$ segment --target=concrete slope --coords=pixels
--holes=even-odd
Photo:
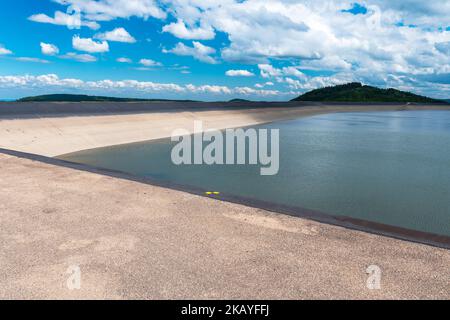
[[[386,299],[421,298],[450,299],[449,282],[450,251],[345,229],[162,188],[0,154],[0,226],[0,299],[197,299],[221,298],[266,299],[308,299],[313,298]],[[381,290],[369,290],[366,285],[368,278],[367,267],[376,264],[381,270]],[[72,276],[80,270],[80,288],[68,287],[67,282],[74,284]]]

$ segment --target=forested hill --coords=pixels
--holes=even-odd
[[[17,100],[20,102],[127,102],[164,101],[174,101],[187,102],[191,100],[178,100],[156,99],[145,99],[123,98],[100,96],[79,95],[73,94],[51,94],[49,95],[43,95],[31,97],[27,97]]]
[[[364,103],[381,102],[416,103],[444,103],[446,101],[434,99],[395,89],[381,89],[376,87],[364,85],[355,82],[342,85],[340,85],[313,90],[304,94],[293,100],[294,101],[304,101],[327,102],[360,102]]]

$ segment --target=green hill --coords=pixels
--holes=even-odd
[[[251,100],[242,99],[236,98],[238,99],[234,99],[227,101],[231,103],[239,102],[243,103],[241,102],[251,102]]]
[[[408,103],[446,103],[443,101],[434,99],[395,89],[382,89],[375,87],[363,85],[360,83],[349,83],[347,84],[313,90],[302,95],[291,101],[304,101],[327,102],[362,102],[366,103],[377,102]]]
[[[147,102],[156,101],[172,101],[189,102],[192,100],[179,100],[157,99],[146,99],[124,98],[111,97],[99,96],[79,95],[73,94],[51,94],[49,95],[43,95],[30,97],[26,97],[18,100],[20,102],[140,102],[149,101]]]

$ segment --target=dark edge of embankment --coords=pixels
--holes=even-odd
[[[170,102],[162,102],[157,102],[0,102],[0,118],[4,117],[9,118],[22,118],[62,117],[79,116],[87,115],[92,116],[150,113],[161,112],[159,113],[176,112],[206,111],[223,110],[239,110],[244,109],[288,107],[308,106],[321,105],[316,103],[288,102]]]
[[[312,210],[296,207],[276,204],[264,201],[235,196],[224,194],[220,194],[220,198],[213,198],[216,200],[229,202],[243,205],[276,213],[286,214],[292,216],[312,220],[317,222],[329,224],[350,229],[388,237],[432,246],[446,249],[450,249],[450,237],[393,226],[379,223],[342,216],[335,216]],[[0,153],[17,157],[68,168],[125,180],[181,191],[199,196],[211,198],[205,194],[207,190],[195,187],[166,182],[147,177],[141,177],[119,171],[111,170],[38,155],[0,148]]]

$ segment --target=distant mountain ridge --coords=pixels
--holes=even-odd
[[[80,95],[76,94],[50,94],[48,95],[42,95],[22,98],[16,101],[23,102],[147,102],[166,101],[193,102],[193,100],[181,100],[159,99],[148,99],[128,98],[124,98],[101,96]]]
[[[383,89],[355,82],[342,85],[317,89],[306,93],[290,101],[319,102],[332,102],[389,103],[450,103],[450,100],[439,100],[407,92],[394,89]],[[78,94],[50,94],[22,98],[16,101],[23,102],[199,102],[194,100],[156,99],[125,98],[102,96],[94,96]],[[245,102],[251,102],[251,100],[242,99],[237,99],[228,100],[230,103]]]
[[[233,103],[240,102],[252,102],[251,100],[236,98],[237,99],[232,99],[227,102]]]
[[[329,102],[353,102],[370,103],[375,102],[408,103],[446,103],[446,101],[434,99],[395,89],[383,89],[371,86],[363,85],[357,82],[340,85],[313,90],[302,95],[292,100],[293,101]]]

